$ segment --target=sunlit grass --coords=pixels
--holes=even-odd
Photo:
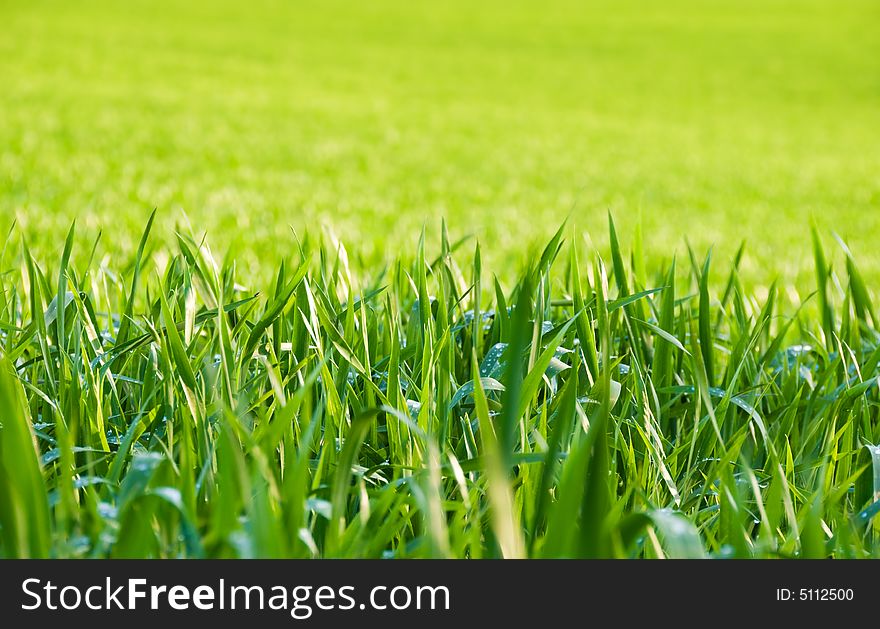
[[[0,13],[0,230],[17,216],[35,251],[48,260],[76,217],[81,248],[104,230],[103,250],[130,256],[151,209],[159,208],[155,237],[170,245],[182,210],[198,230],[207,229],[216,251],[235,250],[243,283],[266,282],[289,248],[289,229],[326,224],[351,247],[351,267],[371,269],[394,259],[394,243],[413,243],[426,221],[428,243],[438,248],[441,216],[447,219],[452,239],[475,233],[484,244],[485,261],[506,281],[513,281],[525,239],[549,238],[566,217],[595,232],[611,209],[627,237],[640,222],[654,246],[645,248],[651,264],[658,265],[688,238],[696,248],[730,258],[744,237],[750,246],[740,271],[746,284],[767,286],[777,274],[804,289],[811,284],[809,236],[804,227],[814,215],[823,230],[847,237],[869,280],[880,279],[880,258],[873,240],[880,231],[880,36],[880,4],[874,0],[666,0],[465,1],[229,0],[4,0]]]
[[[880,429],[878,403],[880,333],[870,292],[845,248],[827,249],[815,233],[815,290],[802,295],[774,286],[761,298],[740,283],[736,262],[697,257],[647,266],[641,252],[621,249],[613,226],[605,261],[572,228],[560,230],[512,284],[497,282],[474,241],[451,243],[442,231],[438,250],[408,242],[390,267],[359,275],[350,271],[345,246],[309,235],[294,241],[270,285],[246,288],[233,261],[215,261],[207,246],[182,233],[174,250],[152,243],[148,226],[137,254],[127,262],[74,246],[73,229],[57,259],[36,259],[14,231],[0,260],[0,556],[107,557],[879,557],[876,526],[880,503]]]

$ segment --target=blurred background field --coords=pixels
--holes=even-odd
[[[58,255],[70,220],[79,219],[79,239],[90,240],[103,228],[103,250],[131,254],[152,207],[159,208],[157,234],[168,239],[185,212],[196,232],[206,231],[215,248],[232,248],[245,269],[259,276],[294,246],[289,226],[302,230],[326,226],[346,242],[355,263],[373,264],[416,244],[422,224],[435,242],[444,216],[453,237],[475,234],[496,271],[515,268],[535,241],[547,238],[566,217],[598,243],[607,242],[605,212],[612,210],[625,241],[641,221],[648,258],[665,258],[682,249],[685,235],[698,250],[715,245],[718,257],[731,257],[742,238],[749,242],[743,275],[761,285],[777,274],[799,283],[811,282],[809,220],[848,239],[868,279],[880,278],[880,254],[873,243],[880,232],[880,5],[876,0],[594,2],[416,1],[337,2],[106,0],[72,2],[0,0],[0,229],[17,219],[39,257]]]

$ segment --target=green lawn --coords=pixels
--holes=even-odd
[[[197,231],[206,229],[216,247],[236,246],[241,264],[261,275],[293,246],[288,225],[301,229],[327,225],[348,243],[353,258],[388,258],[388,243],[414,242],[424,222],[435,235],[442,215],[454,237],[474,232],[502,269],[525,254],[525,243],[548,237],[567,215],[599,243],[605,242],[605,212],[612,209],[627,239],[641,217],[649,259],[664,259],[687,237],[700,252],[711,245],[728,258],[743,237],[749,240],[744,276],[766,283],[777,273],[788,279],[807,277],[809,217],[848,238],[870,277],[880,276],[880,256],[872,245],[880,224],[880,7],[874,0],[821,2],[671,0],[667,2],[281,2],[132,1],[62,2],[0,1],[0,217],[17,215],[32,237],[35,250],[55,254],[71,220],[78,216],[84,241],[103,227],[105,246],[130,253],[151,208],[159,208],[159,235],[167,238],[184,210]]]
[[[880,275],[880,3],[862,2],[439,3],[12,2],[0,0],[0,230],[18,224],[0,246],[0,557],[605,557],[880,558],[880,329],[876,288]]]

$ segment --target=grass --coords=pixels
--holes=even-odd
[[[181,232],[173,254],[150,239],[151,219],[134,257],[124,264],[76,247],[73,228],[54,266],[42,266],[25,244],[4,249],[0,279],[0,556],[24,557],[880,557],[877,528],[880,499],[880,426],[878,422],[880,331],[870,292],[846,247],[829,248],[814,232],[815,288],[793,308],[776,285],[760,298],[741,284],[737,265],[691,255],[646,270],[644,253],[622,249],[612,222],[606,262],[573,229],[561,229],[506,288],[484,265],[478,244],[450,242],[443,230],[438,251],[420,242],[385,269],[366,276],[351,272],[343,245],[307,236],[295,243],[264,290],[245,289],[234,261],[217,263],[206,245]]]
[[[394,259],[388,242],[415,242],[426,220],[428,244],[439,248],[440,216],[446,217],[453,240],[473,232],[485,245],[486,263],[511,282],[523,239],[547,239],[571,212],[576,222],[596,233],[611,209],[627,235],[640,223],[653,242],[647,264],[658,266],[687,231],[693,247],[731,258],[742,237],[750,242],[740,273],[748,285],[769,285],[776,274],[804,290],[812,284],[810,240],[804,227],[814,215],[825,233],[838,231],[858,253],[867,280],[880,279],[880,261],[872,238],[880,229],[880,143],[872,130],[880,128],[880,5],[874,0],[744,0],[723,4],[709,0],[500,2],[321,1],[91,0],[76,2],[3,0],[0,11],[0,217],[18,217],[36,254],[47,261],[75,217],[82,248],[104,229],[104,251],[131,256],[150,210],[160,208],[156,237],[172,247],[180,209],[209,234],[216,251],[234,250],[245,280],[266,282],[289,248],[289,226],[328,225],[351,247],[351,266],[373,269]]]
[[[870,131],[880,128],[880,5],[873,0],[741,0],[723,5],[709,0],[500,2],[300,1],[0,0],[0,228],[9,235],[0,247],[0,557],[879,557],[880,469],[880,324],[877,315],[880,143]]]

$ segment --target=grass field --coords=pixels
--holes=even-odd
[[[874,242],[880,229],[880,4],[870,1],[604,3],[218,2],[0,2],[0,226],[8,235],[0,246],[0,557],[880,557],[880,325],[875,308],[880,261]]]
[[[34,249],[56,255],[72,218],[78,216],[84,244],[103,228],[106,247],[131,253],[150,210],[159,208],[157,236],[173,243],[172,230],[184,210],[198,231],[207,229],[217,250],[232,245],[254,274],[272,266],[293,246],[288,227],[328,225],[349,244],[354,263],[389,258],[387,242],[414,242],[426,221],[431,242],[439,245],[439,216],[446,216],[452,238],[475,233],[500,271],[524,257],[524,243],[548,238],[568,214],[603,247],[606,210],[613,211],[626,238],[641,217],[650,259],[658,263],[688,236],[699,251],[711,246],[729,260],[743,237],[750,242],[742,273],[766,285],[774,275],[809,282],[809,217],[848,238],[870,277],[876,277],[880,262],[872,241],[880,226],[880,37],[880,6],[875,1],[673,0],[666,2],[372,2],[162,1],[0,2],[0,217],[16,215],[35,237]]]
[[[876,522],[880,508],[880,427],[877,420],[880,341],[876,311],[854,259],[840,276],[830,273],[820,236],[814,245],[817,316],[783,314],[776,287],[762,301],[743,288],[735,268],[713,268],[710,259],[675,262],[644,277],[642,257],[621,250],[612,230],[610,265],[563,243],[560,230],[511,290],[489,280],[479,249],[456,253],[445,238],[436,258],[419,243],[412,262],[401,261],[366,284],[353,279],[342,250],[308,240],[278,269],[275,284],[263,295],[241,288],[235,264],[218,265],[206,247],[183,235],[162,274],[140,253],[123,274],[95,264],[71,267],[72,231],[58,267],[47,275],[26,250],[12,272],[1,275],[2,357],[0,361],[0,554],[8,556],[175,557],[879,557]],[[712,272],[725,278],[722,294],[709,289]]]

